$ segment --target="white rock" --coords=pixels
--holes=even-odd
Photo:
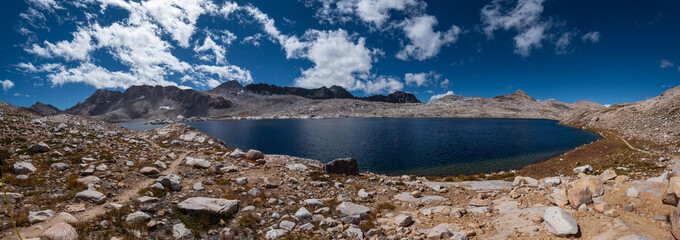
[[[201,191],[205,189],[204,188],[201,182],[198,182],[193,185],[193,189],[197,191]]]
[[[591,172],[593,170],[591,166],[589,165],[583,165],[585,166],[580,166],[573,169],[573,173],[575,174]]]
[[[89,189],[84,191],[80,192],[75,195],[75,198],[83,199],[84,200],[89,201],[100,204],[105,202],[106,200],[106,196],[100,192],[93,190]]]
[[[187,229],[185,225],[183,223],[179,223],[174,225],[173,226],[173,237],[176,239],[181,239],[188,238],[192,235],[191,230]]]
[[[129,223],[138,223],[146,221],[151,219],[151,216],[141,211],[137,211],[135,212],[130,214],[126,216],[125,221]]]
[[[308,167],[306,165],[302,164],[290,164],[285,167],[292,171],[296,171],[300,172],[308,170]]]
[[[277,239],[282,237],[288,234],[288,231],[281,229],[270,229],[272,230],[268,230],[265,236],[268,239]]]
[[[24,174],[34,172],[38,169],[30,163],[26,162],[18,162],[13,164],[12,172],[16,174]]]
[[[212,164],[208,161],[204,159],[189,157],[187,157],[186,160],[185,164],[189,166],[203,168],[209,168],[211,165]]]
[[[575,219],[570,216],[567,212],[558,207],[550,207],[546,209],[543,218],[547,227],[549,231],[555,235],[564,237],[565,236],[572,235],[578,233],[579,227]]]
[[[340,212],[344,215],[350,216],[353,215],[364,215],[371,210],[370,209],[370,208],[360,205],[349,202],[342,202],[341,204],[337,206],[335,210]]]
[[[185,200],[177,205],[181,209],[191,211],[207,211],[211,212],[233,214],[238,211],[238,200],[230,200],[219,198],[196,197],[192,197]]]
[[[295,216],[296,217],[300,219],[305,219],[310,218],[312,217],[312,213],[307,210],[306,208],[302,207],[296,211]]]
[[[279,227],[288,231],[290,231],[294,229],[296,225],[295,223],[290,221],[284,220],[279,223]]]
[[[31,224],[39,222],[42,222],[53,217],[56,213],[52,210],[44,210],[42,211],[30,211],[28,217]]]
[[[75,228],[68,224],[69,223],[61,222],[55,224],[40,235],[41,239],[58,240],[74,240],[78,239],[78,234]]]

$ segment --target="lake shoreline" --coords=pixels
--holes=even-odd
[[[366,164],[373,164],[369,158],[361,157],[358,155],[346,156],[342,154],[332,158],[324,157],[315,157],[309,154],[305,155],[268,150],[259,148],[255,145],[249,144],[244,144],[242,139],[240,145],[234,145],[233,141],[228,141],[234,137],[226,137],[221,134],[214,135],[215,129],[220,129],[220,121],[216,120],[211,125],[197,126],[192,122],[184,123],[194,127],[203,128],[203,131],[208,130],[207,134],[224,140],[229,143],[230,147],[236,148],[247,149],[253,148],[261,150],[266,153],[291,156],[310,159],[315,159],[321,162],[326,162],[339,157],[355,157],[360,160],[359,164],[362,171],[370,171],[379,174],[384,174],[392,176],[403,175],[425,176],[432,178],[450,176],[443,168],[449,169],[456,175],[468,176],[485,174],[497,175],[499,172],[504,174],[509,171],[517,171],[523,169],[528,166],[547,161],[571,151],[577,148],[562,149],[553,151],[548,149],[550,151],[531,152],[535,150],[525,150],[526,155],[509,155],[506,157],[496,157],[481,158],[469,161],[444,163],[438,163],[444,165],[434,165],[430,164],[420,165],[416,165],[405,168],[382,168],[371,165],[363,165]],[[526,125],[528,123],[515,123],[514,120],[545,121],[548,123],[581,130],[585,130],[596,135],[596,139],[591,140],[594,142],[598,141],[604,137],[596,131],[560,124],[557,120],[543,119],[492,118],[475,118],[473,119],[492,120],[499,120],[500,122],[495,124],[508,125],[504,128],[508,127],[513,128],[511,124],[522,124]],[[378,119],[409,120],[433,120],[433,123],[441,123],[451,125],[457,125],[457,122],[450,123],[438,121],[443,119],[460,120],[470,120],[474,118],[380,118]],[[144,130],[166,125],[147,125],[145,120],[135,120],[135,125],[131,129],[142,127]],[[300,120],[298,119],[256,119],[255,123],[268,120]],[[535,132],[537,130],[532,130],[536,124],[530,122],[530,127],[526,130],[521,131]],[[542,137],[547,138],[560,137],[562,136],[553,136],[548,133],[541,133]],[[379,118],[349,118],[353,120],[373,120]],[[126,122],[119,124],[124,126],[133,122]],[[419,158],[431,159],[424,156],[419,156]],[[493,128],[494,123],[490,123],[489,127]],[[467,159],[466,155],[461,155],[463,159]],[[474,166],[483,165],[482,169]],[[271,124],[261,123],[267,127]],[[502,120],[513,120],[506,123]],[[332,120],[346,120],[344,119],[329,119]],[[459,122],[465,126],[465,122]],[[239,122],[238,120],[226,120],[233,121]],[[479,171],[471,170],[472,169],[479,169]],[[252,133],[253,129],[247,132]],[[579,148],[585,145],[578,145]],[[201,121],[200,124],[207,121]],[[362,163],[362,160],[367,162]]]

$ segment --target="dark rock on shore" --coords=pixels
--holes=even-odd
[[[339,158],[341,159],[336,159],[328,163],[324,166],[324,170],[329,173],[341,174],[348,175],[357,175],[359,174],[358,163],[356,159],[352,158]]]

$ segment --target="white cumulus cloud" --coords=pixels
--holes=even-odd
[[[437,25],[437,19],[433,16],[426,15],[409,19],[402,22],[401,26],[406,36],[411,41],[401,51],[397,53],[396,57],[400,59],[405,60],[412,58],[419,60],[423,60],[431,58],[437,55],[440,51],[441,47],[456,42],[461,31],[460,28],[454,25],[446,32],[434,31],[434,26]]]
[[[404,82],[405,80],[406,85],[415,85],[419,87],[422,86],[426,86],[431,83],[437,80],[441,77],[441,74],[437,74],[436,72],[432,71],[431,72],[415,73],[406,73],[404,77]],[[444,84],[445,85],[449,84],[448,83],[448,82]]]
[[[10,89],[16,85],[11,81],[9,80],[2,80],[4,81],[0,81],[0,85],[2,85],[2,87],[3,91],[7,92]]]
[[[515,45],[515,53],[526,57],[530,54],[531,50],[542,46],[541,42],[548,36],[545,33],[547,29],[551,27],[550,22],[541,21],[541,15],[543,11],[543,6],[544,0],[517,0],[515,6],[507,6],[508,1],[499,0],[495,0],[490,4],[481,9],[481,18],[483,25],[483,30],[489,39],[492,39],[495,31],[500,30],[514,30],[519,33],[514,37]]]

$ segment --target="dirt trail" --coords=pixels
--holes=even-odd
[[[148,178],[141,181],[137,181],[129,188],[124,190],[114,197],[105,201],[108,203],[116,203],[124,205],[129,202],[134,201],[133,197],[137,196],[140,190],[149,186],[155,181],[155,178]],[[63,219],[55,215],[55,216],[46,221],[26,227],[20,228],[19,229],[22,239],[37,237],[54,224],[65,221]],[[75,213],[71,214],[79,221],[89,221],[106,212],[105,204],[95,205],[82,212]],[[162,171],[159,175],[177,174],[177,168],[192,151],[182,149],[175,160],[170,164],[166,170]],[[14,229],[10,229],[0,236],[9,239],[18,239],[15,234]],[[152,147],[158,148],[159,146],[155,143],[151,141],[146,141],[150,143]]]
[[[655,154],[655,153],[648,151],[640,149],[634,147],[626,140],[623,137],[616,135],[619,139],[621,139],[624,143],[625,144],[631,149],[637,151],[651,155]]]

